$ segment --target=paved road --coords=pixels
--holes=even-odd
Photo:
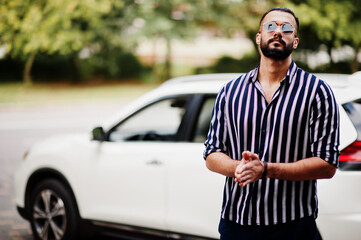
[[[94,100],[74,103],[70,102],[45,103],[31,104],[0,104],[0,240],[33,240],[29,224],[19,216],[15,208],[14,197],[13,174],[22,160],[23,153],[35,142],[55,134],[89,131],[92,127],[105,120],[130,100],[119,99],[113,100]]]

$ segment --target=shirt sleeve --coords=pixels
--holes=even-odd
[[[225,86],[219,93],[216,99],[214,107],[212,112],[212,116],[210,124],[210,128],[208,132],[207,140],[205,142],[205,149],[203,154],[204,160],[210,154],[214,152],[220,152],[227,153],[227,133],[225,107]]]
[[[320,81],[318,88],[317,87],[315,98],[312,106],[310,122],[310,130],[311,150],[313,157],[318,157],[337,167],[338,167],[338,159],[340,154],[338,149],[339,145],[339,130],[340,120],[338,106],[335,100],[335,98],[331,89],[324,81]]]

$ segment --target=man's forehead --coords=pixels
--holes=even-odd
[[[270,22],[271,21],[279,23],[289,23],[295,26],[296,24],[295,18],[294,18],[292,14],[285,12],[276,10],[268,13],[265,17],[262,22],[262,24],[266,22]]]

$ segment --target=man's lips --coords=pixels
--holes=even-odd
[[[268,42],[268,44],[272,44],[270,43],[275,42],[277,45],[277,43],[282,45],[285,46],[286,44],[282,39],[278,38],[272,38],[274,39],[270,39]]]

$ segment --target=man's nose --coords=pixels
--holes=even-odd
[[[273,35],[275,37],[277,37],[282,36],[282,33],[279,29],[278,27],[274,32]]]

